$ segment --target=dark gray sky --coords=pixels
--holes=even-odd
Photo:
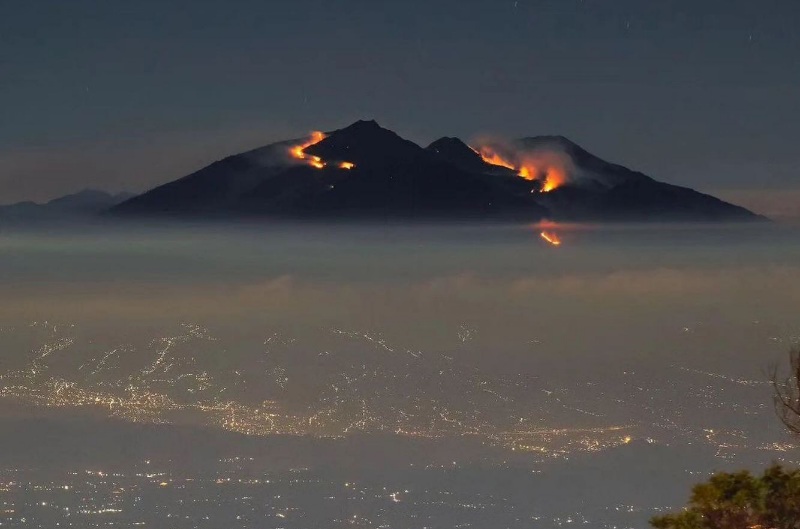
[[[314,129],[334,129],[360,118],[372,118],[421,144],[441,136],[564,134],[598,155],[665,180],[764,204],[760,209],[793,207],[800,195],[800,3],[796,0],[382,0],[234,1],[0,0],[0,102],[0,202],[51,197],[85,187],[138,191],[182,175],[220,157]]]

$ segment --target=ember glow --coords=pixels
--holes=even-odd
[[[567,179],[564,170],[561,168],[551,166],[548,167],[542,188],[542,192],[549,192],[559,187],[565,183]]]
[[[560,238],[553,232],[546,231],[542,231],[540,234],[541,237],[550,244],[556,246],[560,246],[561,242]]]
[[[321,157],[306,154],[305,149],[325,139],[327,135],[319,131],[314,131],[309,138],[302,144],[291,147],[289,152],[292,157],[298,160],[302,160],[306,162],[311,166],[317,169],[322,169],[326,167],[326,163]],[[355,164],[351,162],[340,162],[338,165],[339,168],[348,170],[354,168]]]
[[[310,157],[303,151],[308,147],[317,143],[325,139],[326,135],[319,131],[314,131],[309,138],[303,143],[290,148],[290,153],[293,158],[300,160],[309,160],[311,165],[317,166],[313,162],[319,163],[323,162],[317,157]],[[324,163],[321,165],[324,166]]]
[[[476,151],[486,163],[493,165],[501,166],[506,168],[511,169],[516,171],[517,169],[514,164],[507,160],[491,149],[487,147],[481,147],[479,151]]]
[[[515,163],[510,160],[505,158],[489,147],[483,147],[474,151],[480,155],[484,162],[494,165],[504,167],[516,171],[519,176],[527,180],[542,180],[541,192],[549,192],[563,185],[566,181],[566,174],[562,168],[552,166],[542,167],[541,163],[538,163],[532,160],[524,160],[520,163]]]

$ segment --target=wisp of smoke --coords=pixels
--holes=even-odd
[[[513,169],[523,178],[542,181],[542,191],[550,191],[576,179],[578,171],[571,157],[555,144],[543,144],[535,146],[527,146],[519,142],[515,142],[502,139],[483,136],[477,139],[474,143],[476,150],[487,162]]]

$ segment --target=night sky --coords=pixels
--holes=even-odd
[[[87,187],[139,191],[183,175],[225,155],[317,129],[330,130],[369,117],[422,145],[444,134],[468,138],[487,133],[509,137],[561,133],[605,159],[643,171],[655,178],[716,193],[769,213],[789,210],[800,202],[800,3],[796,0],[573,0],[235,1],[0,0],[0,202],[48,198]]]

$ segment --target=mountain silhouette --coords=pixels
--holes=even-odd
[[[747,210],[690,189],[658,182],[647,176],[601,159],[561,136],[537,136],[491,146],[493,151],[506,156],[520,166],[494,163],[458,138],[444,137],[423,148],[372,121],[358,121],[344,128],[307,138],[284,141],[225,158],[187,176],[155,188],[111,208],[113,214],[125,216],[159,216],[209,218],[260,217],[307,219],[367,219],[390,218],[421,219],[508,219],[534,221],[549,218],[560,220],[702,220],[725,221],[755,220],[761,218]],[[557,175],[557,184],[547,184]]]
[[[479,154],[458,138],[450,137],[444,137],[435,141],[428,146],[426,150],[436,155],[462,169],[473,172],[491,172],[493,167],[482,159]]]
[[[359,166],[390,166],[394,164],[407,164],[424,155],[424,151],[417,145],[410,141],[402,138],[392,131],[381,127],[376,121],[357,121],[349,126],[331,133],[323,140],[305,149],[307,153],[318,156],[326,160],[341,161],[350,161]]]
[[[75,193],[56,198],[44,203],[37,203],[29,201],[0,206],[0,221],[6,222],[17,223],[56,221],[67,219],[74,220],[93,217],[135,196],[134,194],[128,193],[111,194],[104,191],[90,189],[86,189]]]

